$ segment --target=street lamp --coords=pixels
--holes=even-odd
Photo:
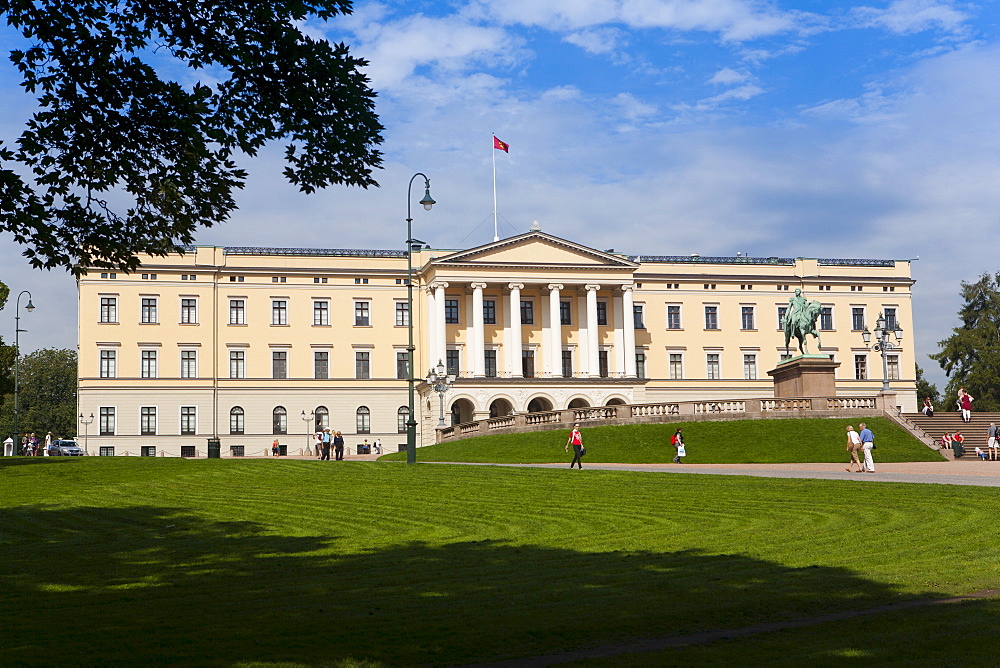
[[[413,285],[412,252],[415,241],[412,235],[412,227],[411,206],[412,196],[411,191],[413,182],[418,176],[424,179],[425,194],[420,203],[429,212],[435,203],[429,191],[429,179],[422,173],[416,173],[411,178],[408,186],[407,201],[407,236],[406,243],[407,265],[407,313],[408,335],[407,359],[408,395],[408,413],[406,425],[407,431],[407,464],[416,464],[416,429],[414,393],[414,388],[416,380],[413,373],[415,356],[414,332]]]
[[[88,418],[85,418],[82,412],[79,416],[79,421],[84,425],[85,431],[85,446],[84,450],[89,457],[88,441],[88,437],[89,425],[95,420],[93,413],[90,414]]]
[[[444,395],[455,381],[457,376],[447,374],[444,363],[440,359],[437,367],[429,370],[426,380],[433,390],[439,394],[439,428],[445,427],[444,414],[444,406],[443,401]]]
[[[31,295],[29,291],[24,290],[19,293],[16,301],[15,316],[15,357],[14,374],[15,378],[14,393],[14,420],[13,425],[16,444],[20,442],[19,427],[19,359],[20,355],[19,340],[19,333],[28,331],[21,329],[19,325],[20,315],[20,300],[23,295],[28,294],[28,302],[25,308],[29,313],[33,311],[34,307],[31,301]]]
[[[312,411],[307,415],[304,409],[301,414],[301,419],[306,423],[308,423],[315,420],[315,411]],[[307,425],[306,430],[306,435],[307,443],[306,448],[307,452],[310,451],[311,433]],[[317,457],[319,454],[317,451]]]
[[[898,349],[900,343],[903,339],[903,330],[895,318],[889,323],[881,312],[876,322],[874,334],[875,342],[869,349],[881,353],[883,369],[883,392],[888,392],[890,389],[887,362],[887,352]],[[872,333],[866,326],[861,335],[867,348],[872,339]],[[890,339],[890,334],[897,340],[894,344]]]

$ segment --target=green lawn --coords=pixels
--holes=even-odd
[[[385,665],[454,664],[564,652],[583,647],[800,617],[912,598],[944,596],[1000,586],[996,517],[1000,489],[845,481],[820,481],[647,473],[280,460],[196,460],[94,457],[78,459],[0,459],[0,665],[189,664]],[[824,665],[907,651],[922,629],[875,621],[880,632],[867,643],[864,631],[817,644],[810,654],[794,643],[820,634],[807,629],[677,651],[678,662],[761,663],[807,657]],[[989,659],[995,636],[968,632],[939,636],[930,663],[946,664],[948,646]],[[995,629],[997,605],[978,602],[973,621]],[[634,663],[675,662],[665,654],[624,657]],[[948,612],[913,613],[929,624]]]
[[[860,419],[803,419],[711,421],[670,424],[644,424],[583,428],[586,462],[630,463],[659,463],[671,461],[676,453],[669,439],[678,427],[682,427],[687,451],[686,463],[848,462],[850,458],[845,451],[847,425],[852,424],[857,430]],[[438,444],[418,449],[417,458],[423,461],[532,463],[568,461],[573,457],[564,451],[569,432],[560,430],[509,435],[491,435]],[[943,457],[921,443],[895,424],[881,417],[863,418],[876,436],[876,449],[873,454],[876,462],[942,461]],[[405,453],[394,453],[381,458],[394,461],[405,461]]]

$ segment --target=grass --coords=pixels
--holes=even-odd
[[[642,638],[740,626],[908,599],[951,595],[1000,586],[994,509],[1000,500],[1000,489],[842,481],[819,481],[614,472],[276,460],[185,460],[140,458],[85,458],[77,460],[0,459],[0,664],[392,665],[451,664],[526,657]],[[827,665],[906,652],[925,629],[869,620],[885,637],[864,630],[804,648],[795,643],[821,637],[817,628],[622,659],[632,663],[756,663],[804,656]],[[947,647],[978,648],[982,665],[992,662],[992,635],[964,633],[937,639],[942,666]],[[995,627],[996,602],[980,602],[968,608],[981,616],[966,620]],[[911,617],[927,623],[946,613],[936,610]]]
[[[845,451],[847,423],[856,426],[862,420],[809,419],[711,421],[670,424],[644,424],[583,428],[587,462],[630,463],[662,463],[671,461],[676,453],[669,439],[678,427],[682,427],[687,451],[686,463],[772,463],[795,462],[848,462],[850,458]],[[564,451],[568,435],[566,430],[506,435],[490,435],[432,445],[418,450],[418,459],[424,461],[526,463],[569,461],[573,455]],[[875,462],[943,461],[943,457],[921,443],[897,425],[882,417],[863,418],[876,436]],[[405,461],[405,453],[392,453],[381,458],[392,461]]]

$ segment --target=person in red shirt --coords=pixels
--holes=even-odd
[[[579,424],[575,424],[572,430],[564,450],[568,452],[569,446],[572,445],[574,449],[574,458],[570,466],[571,470],[577,464],[581,470],[582,468],[582,457],[584,451],[582,441],[582,434],[579,428]]]

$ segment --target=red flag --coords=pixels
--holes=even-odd
[[[509,144],[506,143],[500,140],[494,135],[493,137],[494,141],[494,149],[501,150],[505,152],[505,153],[509,153]]]

